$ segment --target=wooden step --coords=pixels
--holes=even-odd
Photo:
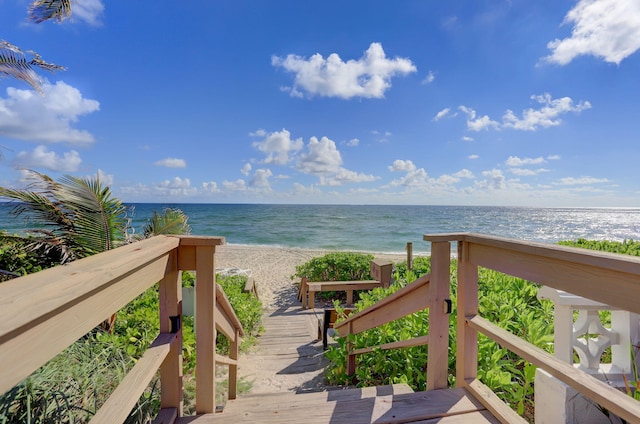
[[[344,390],[344,397],[340,397],[340,391],[280,396],[265,395],[248,398],[246,404],[240,399],[233,402],[237,404],[221,413],[181,418],[175,421],[180,424],[191,423],[201,424],[212,423],[250,423],[279,424],[297,423],[314,424],[345,423],[353,424],[388,423],[499,423],[487,410],[464,389],[457,388],[411,393],[393,393],[364,397],[348,390]]]

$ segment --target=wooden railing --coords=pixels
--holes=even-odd
[[[640,403],[631,397],[486,320],[478,313],[478,268],[483,267],[568,292],[631,312],[640,313],[640,258],[547,244],[520,241],[468,233],[425,235],[423,240],[431,242],[431,274],[407,286],[385,299],[336,325],[339,335],[356,334],[421,309],[429,308],[429,334],[407,342],[403,341],[380,346],[384,348],[403,347],[428,341],[427,389],[447,388],[448,348],[448,318],[444,311],[449,299],[451,243],[456,241],[458,253],[457,296],[456,385],[467,389],[504,423],[525,422],[511,408],[498,398],[492,390],[478,379],[478,332],[483,334],[560,380],[596,403],[629,422],[640,422]],[[350,374],[355,373],[355,355],[368,352],[370,348],[349,349],[347,369]]]
[[[196,271],[196,413],[210,413],[215,411],[215,363],[229,364],[229,398],[235,398],[236,388],[238,347],[244,332],[221,287],[215,283],[215,247],[225,242],[223,237],[159,236],[97,255],[0,284],[0,394],[7,391],[147,289],[159,282],[160,334],[93,418],[91,422],[106,423],[123,422],[159,369],[161,385],[161,422],[172,422],[182,414],[183,402],[182,377],[182,313],[181,270]],[[226,335],[231,345],[229,358],[215,354],[216,329]]]
[[[398,319],[418,311],[426,309],[430,310],[429,320],[430,324],[429,334],[415,338],[381,345],[356,349],[348,341],[347,374],[351,376],[356,372],[356,356],[378,349],[387,350],[428,344],[430,363],[433,358],[438,358],[446,364],[444,370],[439,367],[432,366],[427,368],[427,389],[447,388],[447,376],[448,334],[449,322],[448,313],[450,308],[449,293],[449,280],[450,264],[446,255],[441,255],[439,267],[432,267],[432,273],[420,278],[373,305],[336,324],[334,328],[339,335],[343,337],[360,333]]]

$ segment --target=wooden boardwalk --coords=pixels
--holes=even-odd
[[[440,390],[414,393],[410,387],[404,384],[374,387],[342,389],[326,387],[323,372],[327,362],[322,352],[322,343],[317,338],[317,318],[322,312],[296,306],[268,312],[264,322],[265,332],[259,339],[258,347],[247,356],[241,357],[240,373],[245,379],[254,381],[253,391],[227,402],[222,413],[179,418],[176,422],[180,424],[193,423],[199,424],[214,423],[234,424],[249,423],[281,424],[292,423],[318,424],[335,423],[363,424],[374,423],[498,423],[491,414],[464,389]]]

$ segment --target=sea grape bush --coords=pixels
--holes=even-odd
[[[307,262],[296,267],[296,271],[292,278],[296,278],[306,277],[311,281],[349,281],[371,279],[370,273],[370,263],[375,257],[370,254],[347,252],[332,252],[320,257],[313,258]]]

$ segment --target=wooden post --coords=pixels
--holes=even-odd
[[[197,324],[196,335],[196,414],[215,413],[215,345],[216,331],[215,327],[216,313],[216,289],[214,256],[215,246],[197,245],[195,259],[196,277],[196,320]]]
[[[478,353],[477,344],[478,332],[467,325],[466,317],[478,314],[478,267],[470,262],[469,257],[470,242],[458,242],[458,275],[457,298],[457,337],[456,344],[457,348],[456,355],[456,386],[463,387],[466,385],[465,380],[477,378],[477,373]]]
[[[408,270],[412,270],[412,242],[407,242],[406,248],[407,254],[407,268]]]
[[[427,390],[448,388],[448,362],[449,328],[449,317],[445,309],[446,302],[450,297],[450,242],[431,242],[431,274],[428,305],[429,309],[428,359],[427,372]]]
[[[182,379],[183,375],[182,364],[182,289],[181,273],[177,268],[177,256],[174,251],[166,275],[159,283],[160,333],[176,332],[176,340],[173,344],[170,352],[160,367],[161,397],[160,405],[161,409],[168,408],[176,408],[178,416],[183,416],[183,398]],[[174,328],[177,323],[180,325],[180,329]]]
[[[228,399],[236,399],[237,395],[237,375],[238,367],[237,362],[234,364],[230,364],[228,374],[229,374],[228,387]],[[234,340],[230,341],[229,354],[229,358],[236,361],[238,360],[240,343],[241,342],[239,329],[236,329],[234,337]]]

